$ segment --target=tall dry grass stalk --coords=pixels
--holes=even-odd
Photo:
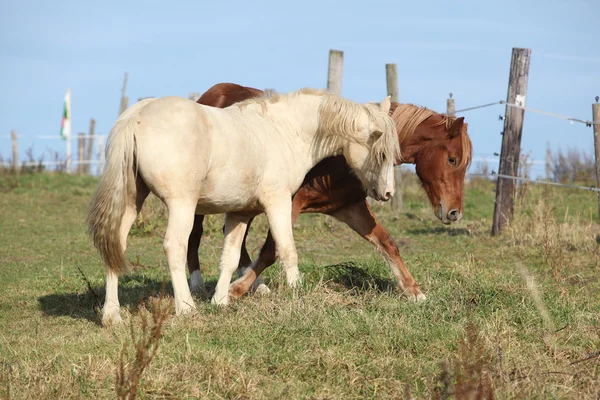
[[[136,328],[133,314],[130,320],[130,339],[134,349],[134,355],[132,358],[128,353],[129,341],[125,342],[121,350],[118,367],[116,373],[115,387],[117,396],[120,399],[132,400],[136,398],[140,385],[143,372],[151,362],[156,354],[163,334],[162,332],[165,321],[171,313],[173,299],[164,300],[164,281],[163,287],[158,301],[151,302],[151,322],[149,321],[148,312],[144,309],[140,309],[139,316],[140,323],[138,328]]]
[[[8,363],[4,362],[1,367],[0,374],[0,398],[9,400],[9,399],[13,398],[11,388],[12,390],[12,366]]]
[[[465,328],[465,337],[460,340],[457,352],[450,363],[441,363],[441,372],[437,379],[438,385],[433,392],[433,400],[445,400],[453,397],[458,400],[493,400],[495,396],[494,391],[492,362],[476,324],[469,318]]]

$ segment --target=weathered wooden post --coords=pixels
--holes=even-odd
[[[551,179],[551,151],[550,144],[551,143],[547,142],[546,156],[545,163],[545,169],[546,181],[550,181]]]
[[[599,98],[598,96],[595,97],[596,103],[592,105],[593,118],[592,121],[594,122],[593,126],[594,136],[595,158],[597,188],[600,188],[600,104],[598,104]],[[600,192],[598,192],[598,203],[599,223],[600,221]]]
[[[98,138],[98,165],[97,172],[99,176],[103,173],[105,161],[104,140],[104,136],[100,135]]]
[[[338,50],[330,50],[329,56],[328,75],[327,86],[327,90],[337,94],[341,96],[342,88],[342,83],[343,61],[343,52]]]
[[[386,64],[386,76],[387,94],[391,97],[391,101],[395,102],[399,102],[399,92],[397,76],[397,68],[396,64]],[[394,169],[395,193],[390,201],[392,209],[399,212],[402,210],[403,204],[403,183],[401,173],[401,166],[396,166]]]
[[[121,94],[121,98],[119,110],[119,115],[128,108],[128,97],[125,95],[128,76],[128,72],[125,72],[123,84]]]
[[[84,173],[85,169],[85,134],[83,133],[78,133],[78,165],[76,170],[78,174],[80,174]]]
[[[17,174],[19,173],[19,164],[18,149],[17,134],[16,130],[12,130],[11,132],[12,148],[12,152],[13,172]]]
[[[399,92],[397,76],[397,66],[394,62],[394,64],[386,64],[386,75],[387,93],[391,98],[391,102],[399,102]]]
[[[450,117],[455,117],[455,100],[452,98],[453,94],[451,93],[449,93],[449,97],[447,100],[447,108],[446,115]]]
[[[503,136],[498,172],[502,175],[517,176],[519,169],[520,148],[524,116],[524,109],[513,107],[509,104],[525,107],[531,53],[531,49],[513,48],[509,79],[509,84],[507,96],[507,104],[505,112]],[[497,177],[496,196],[491,234],[495,236],[500,234],[505,223],[513,218],[514,204],[515,181],[513,179]]]
[[[92,118],[90,121],[89,131],[87,140],[88,140],[87,152],[86,157],[86,164],[84,170],[86,174],[91,174],[91,162],[93,158],[93,148],[95,131],[95,127],[96,121]]]

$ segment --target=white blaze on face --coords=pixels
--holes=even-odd
[[[386,193],[390,193],[393,197],[395,190],[394,167],[394,164],[390,163],[387,174],[386,185]]]

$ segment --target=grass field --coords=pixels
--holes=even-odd
[[[393,214],[388,206],[376,206],[375,212],[399,243],[403,258],[429,299],[421,304],[410,303],[397,295],[389,268],[370,245],[344,225],[322,215],[302,215],[294,230],[305,285],[294,292],[286,287],[277,264],[264,274],[272,292],[269,296],[246,296],[222,310],[197,297],[198,314],[187,317],[174,317],[171,310],[160,328],[140,337],[146,319],[149,330],[155,325],[152,318],[166,315],[151,306],[169,305],[157,297],[165,277],[167,297],[172,295],[162,242],[167,215],[156,198],[151,198],[129,238],[128,258],[141,264],[139,272],[121,278],[119,287],[124,325],[106,328],[100,327],[100,308],[104,298],[104,268],[84,228],[87,206],[97,182],[96,178],[55,174],[32,174],[19,177],[0,174],[0,398],[117,398],[117,390],[128,390],[142,359],[155,344],[156,353],[133,390],[139,398],[290,399],[455,398],[543,399],[597,399],[600,395],[600,228],[597,222],[597,199],[593,193],[559,188],[528,187],[518,194],[515,223],[499,238],[489,237],[495,185],[478,180],[468,184],[463,221],[446,228],[435,218],[423,194],[410,176],[403,213]],[[222,239],[222,216],[210,216],[201,245],[201,263],[209,288],[215,286]],[[266,235],[265,217],[258,217],[250,233],[249,248],[254,256]],[[136,354],[129,325],[137,337],[151,341]]]

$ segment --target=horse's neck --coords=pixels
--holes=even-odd
[[[292,139],[299,142],[298,146],[301,146],[304,150],[304,154],[309,155],[311,167],[315,165],[322,160],[328,157],[341,154],[343,150],[343,139],[334,137],[324,138],[319,131],[319,108],[323,99],[321,96],[313,95],[301,95],[287,101],[268,105],[271,107],[280,107],[283,109],[279,111],[285,116],[281,123],[289,126],[290,124],[297,127],[297,136]]]

